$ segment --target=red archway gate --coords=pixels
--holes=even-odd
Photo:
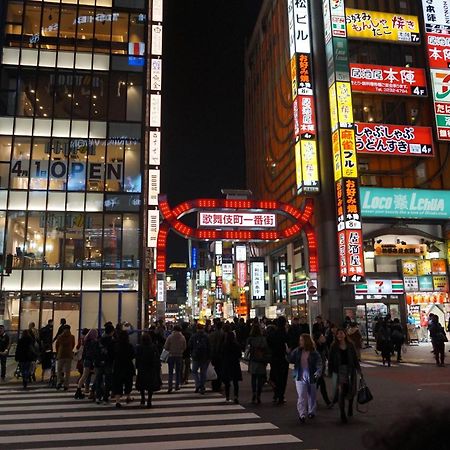
[[[160,225],[157,243],[157,258],[156,271],[163,274],[166,270],[166,248],[168,234],[171,228],[177,233],[187,239],[198,240],[212,240],[254,242],[274,242],[292,237],[298,234],[303,230],[306,236],[308,245],[309,273],[318,273],[317,243],[314,229],[311,223],[314,207],[314,199],[306,198],[301,210],[283,202],[269,200],[265,201],[225,199],[198,199],[184,202],[171,209],[166,195],[159,195],[159,208],[164,220]],[[273,213],[285,216],[292,220],[293,224],[282,230],[244,229],[238,226],[231,230],[224,229],[219,226],[214,229],[203,229],[190,227],[180,220],[186,214],[200,211],[210,211],[250,213]]]

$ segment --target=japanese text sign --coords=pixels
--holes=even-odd
[[[350,70],[352,91],[356,92],[375,93],[396,95],[417,96],[422,97],[427,96],[427,86],[425,70],[416,68],[393,67],[374,65],[350,64]]]
[[[356,123],[356,148],[358,153],[365,154],[383,155],[424,156],[433,156],[433,136],[431,127],[420,127],[367,123]]]
[[[277,223],[276,214],[266,213],[246,213],[224,212],[198,212],[198,221],[199,227],[205,227],[222,228],[226,227],[239,228],[276,228]]]
[[[428,58],[430,68],[442,69],[446,69],[450,68],[450,35],[445,35],[434,33],[427,33],[426,38]]]
[[[398,41],[404,43],[420,43],[420,37],[418,17],[409,15],[399,14],[395,14],[384,12],[359,10],[347,8],[346,13],[347,36],[350,38]]]
[[[293,12],[295,44],[295,49],[297,53],[309,53],[311,48],[310,37],[309,21],[308,6],[308,0],[293,0]]]
[[[358,174],[357,161],[355,146],[356,146],[355,139],[355,131],[352,129],[339,129],[340,138],[341,160],[342,170],[342,174],[344,178],[357,178]]]
[[[252,262],[250,271],[251,275],[251,292],[253,300],[259,300],[264,299],[265,293],[264,265],[264,262]]]
[[[432,83],[435,115],[438,139],[442,141],[450,141],[450,70],[431,69],[430,72]]]
[[[427,33],[431,32],[435,32],[445,34],[450,34],[450,0],[422,0],[422,4],[425,27]]]

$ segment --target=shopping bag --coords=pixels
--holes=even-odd
[[[217,380],[217,374],[212,364],[210,362],[207,369],[206,377],[206,381],[213,381]]]
[[[163,349],[160,356],[160,361],[166,363],[168,362],[168,360],[170,353],[165,349]]]

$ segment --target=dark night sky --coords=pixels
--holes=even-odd
[[[245,157],[243,119],[244,115],[244,56],[246,41],[251,33],[263,0],[165,0],[164,16],[163,66],[162,147],[162,180],[161,191],[168,194],[170,204],[174,206],[182,201],[202,197],[221,197],[220,188],[245,188]],[[169,262],[187,260],[186,244],[171,232],[169,242]]]

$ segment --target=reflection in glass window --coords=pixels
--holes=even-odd
[[[25,242],[25,246],[23,258],[23,269],[29,269],[42,268],[44,260],[45,232],[45,212],[29,212],[28,217],[27,230]]]
[[[123,249],[122,254],[122,268],[137,268],[139,265],[139,216],[135,214],[125,214],[123,220],[123,240],[122,245]]]
[[[11,154],[11,137],[4,136],[0,136],[0,161],[7,161],[9,162]]]
[[[35,138],[32,147],[32,156],[30,164],[30,189],[35,190],[46,190],[48,186],[49,164],[51,146],[50,145],[50,139],[43,139]]]
[[[129,17],[128,13],[121,12],[117,14],[116,19],[112,23],[112,53],[121,54],[126,54],[129,40],[128,35],[128,23]]]
[[[125,162],[124,185],[124,191],[129,192],[141,192],[141,183],[140,160],[141,156],[140,149],[141,148],[140,144],[134,143],[127,143],[125,146]]]
[[[103,191],[104,185],[104,170],[106,147],[104,140],[91,140],[89,141],[85,141],[89,143],[88,162],[88,191]]]
[[[41,13],[41,5],[37,4],[34,2],[28,2],[26,6],[23,22],[23,46],[27,47],[26,46],[34,48],[39,40],[40,35]]]
[[[61,9],[61,13],[59,31],[59,50],[69,50],[73,51],[75,46],[76,28],[77,21],[76,23],[77,16],[76,11],[76,7],[63,6]]]
[[[104,221],[104,234],[103,259],[104,267],[115,268],[120,268],[122,233],[122,218],[120,215],[106,214]]]
[[[84,251],[85,251],[83,265],[84,268],[100,268],[102,260],[102,242],[103,220],[102,214],[87,214],[86,217],[85,240]]]
[[[107,150],[107,163],[105,167],[105,191],[120,191],[123,183],[124,149],[123,144],[117,145],[109,144]]]
[[[61,268],[63,260],[64,238],[64,230],[69,228],[70,223],[69,220],[70,214],[58,213],[48,213],[46,221],[46,225],[45,256],[43,260],[43,268]]]
[[[13,268],[21,268],[23,265],[25,250],[25,245],[26,217],[25,212],[9,212],[7,217],[5,254],[12,254],[14,258]]]
[[[84,213],[52,213],[51,215],[56,219],[62,221],[65,231],[64,260],[64,268],[81,268],[82,266],[84,254],[84,249],[85,243],[83,237],[83,230],[85,218]]]
[[[52,141],[51,152],[51,158],[49,170],[49,188],[52,190],[65,190],[67,185],[68,167],[67,157],[70,151],[69,139],[55,139]]]

